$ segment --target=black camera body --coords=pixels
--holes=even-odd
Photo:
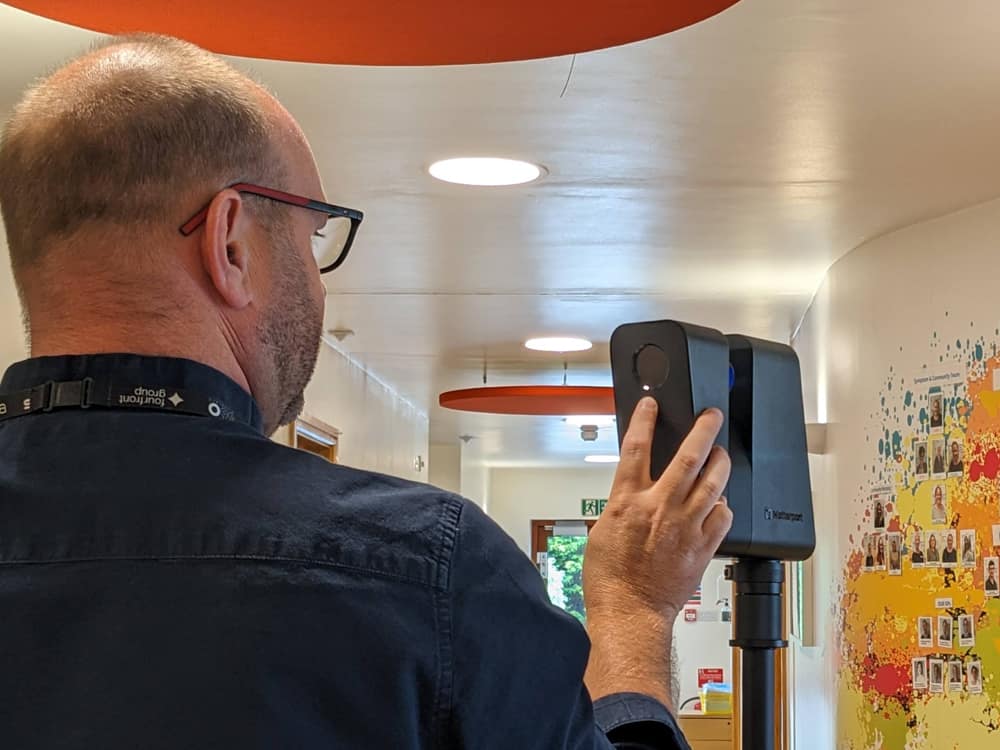
[[[651,476],[656,479],[668,465],[699,414],[714,406],[727,417],[716,443],[729,450],[732,461],[732,472],[726,495],[735,519],[716,556],[789,560],[806,560],[816,547],[799,364],[795,352],[787,345],[739,335],[726,336],[714,329],[669,320],[622,325],[611,336],[611,357],[619,440],[623,439],[637,402],[646,395],[656,398],[659,408],[651,455]]]

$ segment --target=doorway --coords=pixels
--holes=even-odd
[[[532,520],[532,558],[544,580],[551,602],[577,618],[581,623],[585,623],[585,611],[583,599],[582,578],[583,558],[589,533],[597,519],[575,520]]]

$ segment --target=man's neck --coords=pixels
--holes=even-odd
[[[211,367],[223,373],[252,395],[247,376],[231,348],[224,345],[218,346],[220,337],[209,334],[202,336],[193,335],[189,329],[185,331],[185,341],[179,341],[167,332],[160,335],[152,331],[143,334],[133,333],[114,334],[105,329],[100,336],[85,335],[85,327],[73,325],[71,329],[53,331],[49,334],[44,327],[39,332],[33,329],[30,353],[32,357],[97,354],[125,353],[147,356],[174,357],[188,359]]]

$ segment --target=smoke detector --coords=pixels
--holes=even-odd
[[[328,329],[327,333],[333,336],[338,342],[342,342],[347,338],[355,335],[354,330],[346,328],[337,328],[333,329]]]

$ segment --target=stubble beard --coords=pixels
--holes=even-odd
[[[305,401],[304,391],[314,372],[318,358],[323,326],[323,309],[309,298],[309,270],[296,251],[285,239],[275,245],[275,259],[282,259],[276,270],[271,306],[265,318],[261,321],[259,335],[263,352],[272,375],[273,411],[277,416],[271,426],[275,429],[292,423],[302,413]]]

